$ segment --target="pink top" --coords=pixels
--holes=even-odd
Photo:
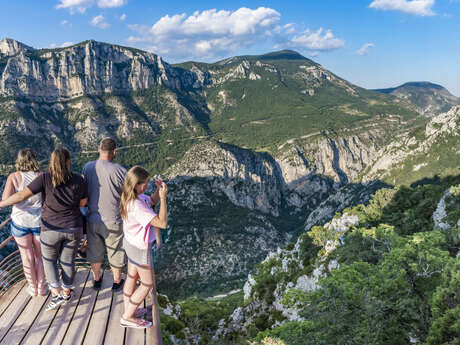
[[[150,223],[157,214],[152,209],[150,205],[150,199],[146,194],[140,194],[137,199],[127,205],[127,216],[123,221],[123,230],[125,238],[132,245],[140,249],[147,249],[149,243],[152,243],[155,239],[155,233]]]

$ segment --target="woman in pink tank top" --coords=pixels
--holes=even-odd
[[[29,286],[28,290],[30,295],[34,296],[47,294],[40,242],[41,209],[42,205],[41,195],[37,194],[27,200],[12,207],[11,219],[11,233],[17,243],[22,260],[24,273]],[[40,168],[35,153],[30,149],[27,148],[19,151],[15,165],[16,171],[8,176],[2,196],[2,200],[5,200],[12,195],[22,190],[40,174]]]

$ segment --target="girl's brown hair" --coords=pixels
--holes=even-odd
[[[149,178],[149,173],[143,168],[139,166],[133,166],[127,173],[124,181],[120,203],[120,214],[123,219],[126,219],[127,215],[127,207],[130,202],[137,199],[138,195],[135,189],[137,185],[144,183]]]
[[[33,151],[29,148],[26,148],[19,151],[17,157],[15,164],[15,167],[17,171],[25,172],[32,171],[37,172],[41,169],[40,168],[35,152]]]
[[[55,188],[60,185],[68,181],[71,177],[70,164],[69,165],[70,159],[70,154],[68,150],[64,148],[58,148],[52,152],[49,165],[49,170],[51,174],[52,183]]]

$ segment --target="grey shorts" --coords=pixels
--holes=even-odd
[[[153,243],[150,243],[147,249],[140,249],[135,246],[131,245],[125,238],[122,243],[129,261],[134,264],[140,266],[152,266],[152,257],[153,253],[152,248]]]
[[[109,263],[111,267],[120,268],[124,266],[125,262],[125,252],[123,248],[123,234],[122,223],[110,225],[106,225],[102,223],[95,223],[87,222],[87,238],[88,242],[87,247],[87,260],[91,263],[102,263],[104,259],[105,248],[107,251],[107,255]]]

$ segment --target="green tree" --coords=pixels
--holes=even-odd
[[[442,280],[440,284],[433,295],[432,312],[432,321],[428,336],[425,345],[460,345],[460,258],[452,259],[446,267],[442,275]]]

